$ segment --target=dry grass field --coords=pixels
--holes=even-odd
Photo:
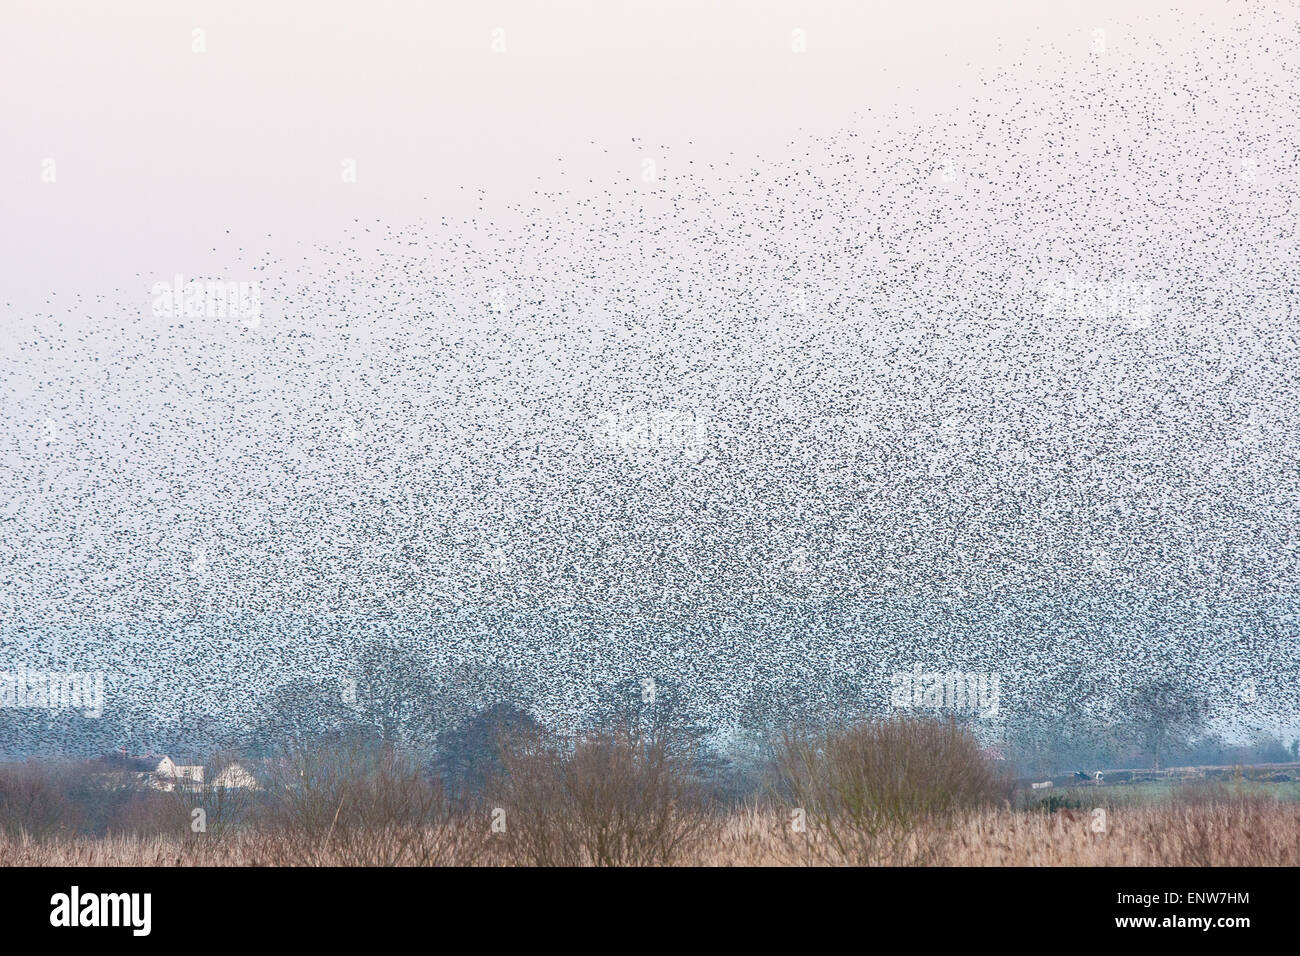
[[[690,866],[929,865],[954,866],[1300,866],[1300,805],[1274,803],[1154,806],[1109,812],[1104,833],[1093,832],[1090,814],[1072,816],[1003,810],[979,811],[941,822],[932,822],[905,833],[883,833],[842,850],[812,828],[803,834],[793,832],[789,818],[775,811],[752,808],[734,811],[698,828],[660,864]],[[63,866],[532,865],[534,858],[509,832],[491,834],[487,817],[439,830],[392,832],[376,839],[287,844],[283,837],[251,831],[212,838],[126,835],[94,838],[0,840],[0,866]],[[596,853],[574,864],[601,862]]]

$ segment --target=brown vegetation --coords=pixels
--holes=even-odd
[[[275,766],[268,797],[254,823],[262,849],[262,860],[269,865],[414,865],[418,866],[467,865],[477,862],[486,844],[486,827],[476,822],[466,808],[449,799],[439,780],[426,778],[412,762],[387,746],[374,753],[357,746],[337,748],[293,748]]]
[[[693,844],[699,841],[712,822],[688,759],[675,753],[663,738],[640,738],[624,730],[585,735],[571,744],[538,736],[522,746],[508,745],[503,748],[504,779],[500,783],[504,830],[498,843],[532,865],[661,865],[674,863]]]
[[[807,846],[831,859],[862,863],[920,861],[931,847],[934,826],[960,811],[998,805],[1011,797],[1012,783],[1000,775],[972,735],[951,722],[897,718],[854,725],[805,736],[786,735],[776,757],[783,795],[793,809],[792,832],[816,830],[821,836]]]
[[[1255,809],[1227,805],[1142,807],[1108,813],[1106,833],[1092,833],[1086,821],[1064,827],[1050,815],[1004,810],[982,810],[912,829],[908,839],[881,841],[887,852],[880,857],[837,857],[833,850],[817,844],[826,838],[813,827],[804,834],[792,833],[788,810],[744,808],[718,816],[672,855],[675,866],[757,866],[863,864],[986,866],[1300,866],[1300,807],[1288,803]],[[304,845],[292,852],[253,829],[209,840],[159,836],[76,837],[0,839],[0,866],[53,865],[150,866],[166,865],[239,866],[280,866],[297,860],[316,865],[352,865],[359,861],[353,844]],[[440,863],[486,865],[532,865],[533,852],[507,834],[496,834],[486,851],[439,859]],[[393,849],[379,856],[399,865],[419,865],[426,855]],[[432,830],[425,839],[435,846],[458,838]],[[489,815],[468,822],[487,834]]]
[[[1204,782],[1175,790],[1166,800],[1146,806],[1109,804],[1100,790],[1015,809],[1009,785],[967,732],[949,722],[886,721],[785,738],[778,749],[773,790],[742,805],[712,806],[688,750],[626,732],[597,732],[566,741],[537,735],[502,746],[502,774],[474,799],[448,796],[439,781],[390,747],[295,747],[263,767],[263,790],[139,791],[108,774],[79,774],[68,765],[31,762],[0,767],[0,865],[204,865],[208,866],[427,865],[997,865],[1300,866],[1300,804],[1278,802],[1251,789]]]

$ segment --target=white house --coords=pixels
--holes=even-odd
[[[139,775],[147,786],[170,793],[176,789],[195,790],[206,788],[258,789],[259,785],[254,776],[238,763],[232,763],[220,771],[211,782],[205,784],[205,771],[202,765],[179,765],[165,756],[152,773]]]
[[[258,789],[258,782],[247,770],[237,763],[232,763],[223,769],[211,782],[211,786],[215,788],[227,788],[234,789],[239,788]]]
[[[169,756],[164,756],[155,770],[154,774],[160,789],[173,790],[176,786],[187,787],[202,786],[204,779],[204,768],[200,765],[178,766]]]

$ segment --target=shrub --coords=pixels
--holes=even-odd
[[[891,718],[805,735],[786,734],[776,756],[780,777],[778,795],[805,812],[810,829],[817,829],[810,843],[833,855],[855,862],[893,862],[902,854],[920,825],[961,811],[1004,803],[1013,791],[1010,781],[1002,777],[972,734],[952,721],[906,718]]]
[[[295,747],[277,764],[261,816],[259,832],[275,862],[288,865],[440,865],[473,863],[486,844],[487,820],[477,821],[447,797],[439,779],[427,777],[407,758],[388,745],[373,749],[355,743],[332,747]]]
[[[194,837],[218,838],[244,819],[252,803],[252,793],[246,789],[233,787],[204,786],[199,788],[177,787],[171,795],[176,803],[187,833]],[[208,780],[215,779],[214,767],[210,764],[204,777]],[[196,817],[202,821],[201,829],[196,830]]]
[[[1090,809],[1092,805],[1087,804],[1075,797],[1053,794],[1031,805],[1030,809],[1036,810],[1047,813],[1055,813],[1061,810],[1077,810]]]
[[[666,737],[639,735],[629,730],[591,732],[570,742],[535,734],[527,740],[505,745],[502,758],[505,774],[502,784],[507,821],[507,845],[527,862],[539,866],[574,866],[665,865],[674,862],[712,822],[689,756],[678,751]]]
[[[183,838],[189,831],[189,817],[183,805],[179,803],[173,794],[157,791],[132,792],[109,820],[106,829],[109,836],[127,835],[144,838],[159,837]]]
[[[67,791],[69,768],[65,765],[30,760],[22,763],[0,765],[0,831],[12,841],[24,837],[38,841],[77,832],[81,815],[77,806],[69,797]]]

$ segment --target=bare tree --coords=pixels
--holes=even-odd
[[[1197,688],[1185,682],[1165,677],[1159,677],[1141,682],[1135,687],[1130,700],[1132,718],[1145,748],[1152,756],[1154,768],[1158,769],[1162,756],[1175,741],[1183,742],[1203,725],[1209,706]]]
[[[434,677],[427,658],[408,642],[387,638],[370,643],[362,653],[357,669],[356,702],[361,711],[363,722],[373,729],[384,744],[394,744],[436,732],[433,719]]]
[[[369,642],[362,651],[356,670],[355,705],[359,722],[385,745],[421,745],[433,747],[439,735],[474,712],[500,701],[505,683],[498,675],[470,662],[439,664],[419,639],[389,636]]]

